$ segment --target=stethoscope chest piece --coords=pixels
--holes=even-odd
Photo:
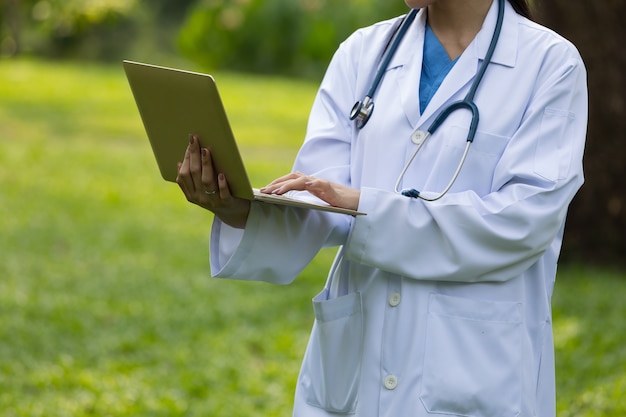
[[[435,201],[443,197],[453,186],[467,157],[469,149],[477,130],[479,119],[478,107],[474,101],[474,96],[478,88],[492,57],[498,41],[503,23],[505,0],[498,0],[498,13],[497,20],[489,47],[465,98],[449,105],[441,111],[425,132],[417,128],[411,135],[411,142],[417,146],[403,168],[397,180],[394,188],[396,192],[412,198],[419,198],[426,201]],[[410,165],[426,141],[453,112],[460,109],[468,110],[472,116],[465,147],[459,163],[451,179],[445,189],[437,195],[432,197],[425,197],[418,191],[414,189],[400,191],[401,183]],[[412,9],[407,15],[398,29],[396,34],[392,36],[391,44],[383,52],[384,57],[377,71],[369,91],[362,101],[356,101],[350,113],[350,120],[354,120],[356,126],[359,130],[368,122],[374,107],[373,98],[392,57],[398,48],[399,44],[418,12],[417,9]]]
[[[350,120],[355,120],[356,125],[358,129],[363,128],[368,121],[373,111],[374,103],[368,95],[361,101],[357,101],[354,105],[350,113]]]
[[[363,128],[368,121],[373,111],[374,107],[373,97],[380,83],[382,78],[386,71],[390,61],[398,48],[399,44],[418,12],[418,9],[412,9],[405,17],[395,33],[393,34],[389,44],[384,48],[382,60],[377,71],[369,91],[363,99],[355,103],[350,113],[350,120],[355,121],[355,125],[359,129]]]

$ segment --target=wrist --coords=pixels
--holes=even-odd
[[[237,206],[232,206],[226,209],[215,210],[214,213],[222,222],[232,227],[241,229],[245,228],[249,214],[251,204],[249,200],[239,200]]]

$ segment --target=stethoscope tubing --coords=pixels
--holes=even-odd
[[[456,181],[469,151],[470,146],[474,139],[479,120],[479,112],[476,104],[472,101],[466,101],[467,97],[464,100],[453,103],[444,109],[437,117],[428,129],[426,134],[422,141],[417,147],[410,158],[405,164],[394,186],[394,191],[409,197],[418,198],[430,202],[438,200],[444,196],[451,188]],[[408,168],[428,139],[439,127],[447,118],[453,112],[462,108],[467,108],[472,114],[469,132],[466,140],[466,144],[460,161],[450,181],[443,191],[435,197],[426,197],[418,191],[414,189],[408,190],[400,190],[400,185]]]
[[[480,117],[478,107],[473,101],[476,92],[490,63],[499,39],[504,17],[504,0],[499,0],[497,22],[487,52],[466,96],[461,100],[453,103],[446,107],[435,119],[429,127],[425,136],[419,144],[403,168],[394,187],[394,191],[413,198],[419,198],[426,201],[435,201],[440,199],[450,190],[457,179],[467,157],[470,146],[473,142],[477,129]],[[400,185],[410,165],[426,142],[453,112],[461,109],[467,109],[472,116],[463,154],[451,179],[443,191],[433,197],[427,197],[415,189],[400,191]],[[412,9],[401,25],[381,63],[371,86],[365,98],[354,105],[349,118],[355,121],[357,128],[361,129],[368,121],[374,108],[373,96],[378,88],[389,63],[396,51],[405,33],[417,14],[418,9]]]
[[[390,53],[386,54],[384,58],[381,62],[367,96],[371,97],[372,99],[387,69],[389,64],[405,35],[418,13],[420,9],[412,9],[406,16],[394,38],[389,48]]]
[[[400,190],[400,184],[412,161],[414,160],[420,149],[425,143],[430,136],[428,132],[421,143],[420,143],[404,166],[394,186],[394,191],[399,194],[401,193],[405,196],[415,198],[419,198],[425,201],[432,202],[441,199],[452,187],[456,181],[463,166],[470,148],[472,141],[466,141],[463,154],[459,163],[453,175],[444,190],[434,197],[429,197],[425,196],[420,192],[414,189],[406,190]]]
[[[350,113],[350,120],[355,120],[356,125],[360,129],[365,126],[372,114],[374,107],[373,97],[380,84],[389,64],[405,34],[418,13],[420,9],[412,9],[405,17],[393,39],[389,46],[388,53],[384,54],[383,60],[381,62],[375,75],[374,79],[368,92],[364,99],[356,102]]]

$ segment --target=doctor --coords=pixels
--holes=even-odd
[[[561,36],[529,20],[526,2],[505,0],[502,25],[495,50],[473,99],[480,113],[477,131],[455,183],[443,197],[431,202],[396,192],[395,188],[419,190],[422,196],[434,196],[444,190],[463,156],[472,116],[466,109],[453,112],[407,165],[435,118],[452,103],[465,98],[489,49],[498,20],[499,0],[405,0],[411,8],[421,8],[389,62],[373,98],[376,104],[370,119],[361,129],[348,117],[354,102],[366,96],[387,45],[403,18],[381,22],[353,33],[339,48],[331,62],[312,109],[306,137],[291,173],[269,184],[263,192],[307,191],[332,204],[368,213],[357,217],[243,201],[230,196],[226,177],[212,168],[210,150],[200,148],[194,136],[179,169],[178,182],[188,200],[215,213],[210,250],[213,276],[289,284],[323,246],[341,247],[323,290],[312,300],[315,320],[297,384],[294,409],[295,417],[327,417],[341,415],[374,417],[469,416],[476,417],[555,416],[554,354],[550,305],[568,205],[583,182],[582,161],[587,119],[586,71],[576,48]]]

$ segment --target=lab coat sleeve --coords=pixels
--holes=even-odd
[[[314,257],[322,247],[340,246],[346,242],[353,219],[350,215],[253,202],[245,230],[233,229],[215,218],[211,234],[210,251],[212,276],[245,280],[257,280],[280,284],[289,284]],[[337,103],[330,92],[339,87],[345,88],[347,78],[344,71],[334,70],[339,66],[346,66],[347,58],[343,52],[338,52],[333,58],[313,104],[307,137],[296,159],[293,170],[344,184],[350,184],[350,126],[345,115],[345,107]],[[339,114],[339,107],[344,111]]]
[[[211,232],[210,255],[212,276],[216,277],[284,284],[292,282],[301,271],[315,256],[322,247],[337,246],[345,241],[349,228],[350,216],[345,215],[257,202],[253,202],[245,229],[234,229],[215,218]]]
[[[582,157],[586,132],[587,106],[586,73],[578,54],[572,53],[556,65],[534,92],[519,128],[509,142],[496,167],[490,193],[480,196],[470,190],[450,193],[437,202],[427,202],[376,189],[362,189],[359,209],[369,214],[356,219],[346,250],[346,258],[415,279],[463,282],[502,281],[514,278],[530,267],[548,250],[552,251],[556,262],[568,205],[583,182]]]
[[[354,94],[353,86],[356,73],[351,61],[351,57],[347,50],[347,44],[354,43],[360,37],[358,32],[341,45],[333,57],[316,96],[309,118],[306,137],[294,164],[294,171],[299,171],[313,176],[349,186],[353,185],[350,174],[351,152],[352,122],[347,116],[351,107],[350,101]]]

